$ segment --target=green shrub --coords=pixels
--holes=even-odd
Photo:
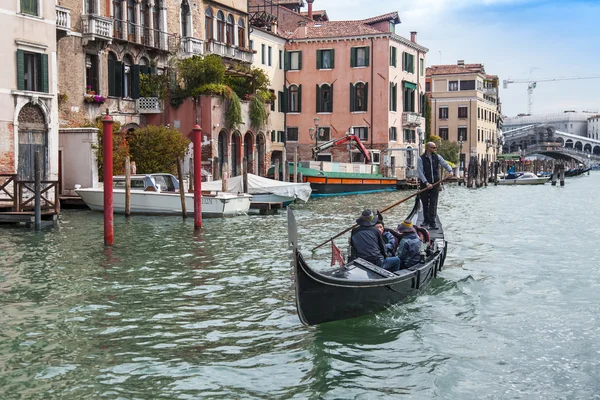
[[[264,102],[260,99],[258,95],[250,97],[249,114],[251,125],[256,128],[261,128],[266,125],[268,118],[268,113]]]
[[[229,103],[228,108],[225,114],[225,119],[228,129],[234,129],[239,125],[243,123],[241,110],[241,106],[240,99],[237,94],[233,92],[228,102]]]
[[[177,129],[160,126],[150,125],[144,128],[138,129],[132,132],[129,138],[129,151],[132,161],[135,161],[138,173],[159,173],[164,172],[176,174],[177,163],[177,157],[183,158],[187,150],[190,141],[180,133]]]

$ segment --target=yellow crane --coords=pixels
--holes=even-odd
[[[503,80],[503,88],[507,89],[509,84],[518,83],[528,83],[527,95],[528,93],[527,106],[527,113],[531,115],[532,109],[532,104],[533,102],[532,97],[533,91],[536,87],[538,82],[546,82],[568,80],[573,80],[596,79],[600,79],[600,76],[585,76],[581,77],[562,77],[542,79],[522,79],[520,80],[510,79]]]

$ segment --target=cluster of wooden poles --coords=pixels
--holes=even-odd
[[[466,177],[460,178],[458,182],[459,185],[465,185],[469,188],[487,186],[489,182],[498,185],[498,175],[503,173],[503,177],[512,166],[516,172],[531,172],[535,174],[542,172],[552,171],[551,180],[553,187],[560,181],[560,186],[564,186],[565,182],[565,170],[577,167],[577,163],[573,161],[541,160],[533,160],[529,162],[508,160],[504,160],[493,162],[489,162],[485,159],[478,162],[474,156],[470,162],[467,171]]]

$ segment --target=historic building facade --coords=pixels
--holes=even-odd
[[[0,76],[0,174],[17,174],[20,180],[34,180],[34,160],[36,151],[40,153],[42,174],[45,179],[53,180],[57,178],[58,170],[58,160],[57,156],[58,142],[57,80],[56,33],[57,27],[55,6],[53,2],[34,0],[22,0],[18,1],[3,2],[0,6],[0,23],[9,34],[2,35],[0,39],[0,52],[6,57],[3,72]]]
[[[473,156],[482,161],[487,155],[489,161],[495,161],[499,148],[498,138],[501,133],[502,122],[501,107],[498,88],[499,80],[497,76],[486,74],[483,64],[466,64],[460,59],[456,65],[434,65],[427,69],[427,92],[430,98],[431,106],[431,133],[438,136],[443,140],[458,142],[460,150],[460,171],[464,171],[466,165]]]

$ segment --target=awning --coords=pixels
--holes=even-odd
[[[404,87],[404,88],[409,89],[416,90],[416,84],[407,81],[403,81]]]

